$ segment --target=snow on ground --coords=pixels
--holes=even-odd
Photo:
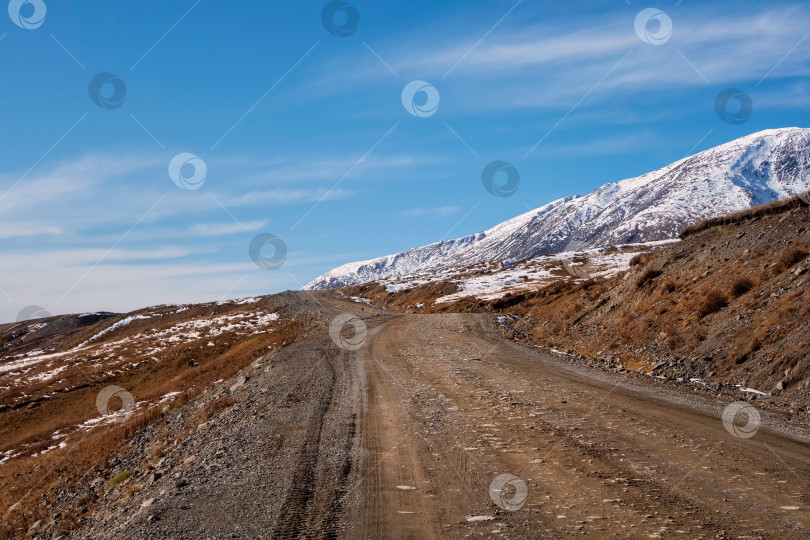
[[[500,298],[509,292],[519,292],[545,285],[566,276],[575,279],[604,278],[612,276],[627,269],[632,258],[642,252],[648,252],[679,240],[666,240],[636,244],[624,244],[615,246],[615,250],[600,248],[566,252],[543,256],[519,262],[511,261],[493,268],[489,265],[477,265],[471,268],[446,270],[433,275],[430,279],[426,276],[420,274],[394,283],[386,283],[386,289],[390,292],[400,290],[430,281],[450,280],[461,288],[458,292],[438,298],[435,304],[452,302],[465,297],[474,297],[481,300],[492,300]],[[464,272],[477,274],[471,277],[465,277]]]
[[[132,370],[136,370],[144,363],[161,362],[161,352],[171,347],[199,340],[210,346],[245,337],[274,331],[273,322],[280,319],[279,313],[270,313],[255,307],[241,308],[247,310],[183,321],[169,327],[159,322],[162,317],[188,310],[189,306],[183,306],[172,312],[164,313],[158,312],[126,316],[102,329],[73,349],[57,352],[51,348],[32,349],[20,354],[0,358],[0,390],[24,389],[33,384],[38,385],[43,393],[35,397],[48,399],[72,383],[62,378],[67,368],[75,366],[113,376]],[[181,392],[167,393],[150,403],[145,401],[136,403],[134,411],[125,411],[94,417],[52,433],[53,442],[35,453],[31,444],[24,444],[20,447],[0,453],[0,465],[18,456],[28,455],[38,457],[53,450],[65,448],[68,440],[98,427],[126,419],[130,413],[174,400]],[[154,319],[146,327],[135,333],[116,339],[111,337],[111,333],[125,327],[135,320]],[[254,305],[262,298],[252,297],[228,302],[233,305]],[[37,324],[27,328],[26,334],[45,325]],[[18,397],[23,400],[30,396],[21,391]]]
[[[739,390],[739,391],[747,393],[753,393],[759,395],[767,396],[770,395],[769,393],[750,388],[746,387],[744,387],[741,385],[735,385]]]
[[[41,357],[31,357],[4,363],[0,365],[0,373],[5,373],[13,371],[20,369],[39,363],[42,359]]]
[[[212,347],[216,338],[231,331],[238,336],[250,335],[268,331],[267,326],[280,318],[278,314],[257,311],[238,313],[211,318],[186,321],[164,329],[151,329],[110,342],[92,343],[104,336],[137,320],[152,318],[146,315],[129,316],[109,326],[69,351],[55,352],[38,349],[20,355],[3,358],[0,362],[0,378],[9,383],[1,388],[8,389],[17,386],[50,381],[55,379],[70,366],[88,363],[108,366],[114,370],[136,369],[140,364],[128,348],[135,347],[139,356],[159,361],[154,355],[172,346],[205,338]]]
[[[759,132],[685,158],[660,169],[637,177],[605,184],[585,196],[571,196],[552,202],[506,221],[485,231],[455,239],[441,241],[369,260],[349,263],[329,271],[305,286],[306,290],[327,289],[384,280],[393,282],[410,275],[500,260],[523,260],[537,253],[549,253],[570,249],[566,244],[574,240],[593,246],[617,244],[632,238],[676,238],[685,225],[704,219],[725,215],[806,192],[807,182],[803,164],[810,153],[810,128],[785,128]]]
[[[158,402],[161,403],[161,404],[165,402],[174,400],[176,396],[180,395],[180,391],[174,391],[163,395]]]
[[[86,345],[102,336],[119,328],[123,327],[136,320],[143,319],[149,319],[151,316],[141,315],[135,315],[133,316],[129,316],[117,322],[76,346],[74,350],[80,349]]]
[[[248,297],[248,298],[229,300],[217,302],[217,305],[224,305],[229,304],[240,305],[244,305],[258,302],[262,298],[254,297]]]
[[[52,379],[56,377],[60,373],[67,369],[68,365],[66,364],[52,370],[42,373],[37,374],[30,377],[29,380],[33,382],[40,382]]]

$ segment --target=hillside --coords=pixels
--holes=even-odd
[[[65,491],[96,477],[132,435],[161,418],[161,412],[180,407],[259,358],[302,334],[304,321],[314,317],[299,306],[290,306],[292,297],[279,296],[191,305],[169,305],[153,307],[126,314],[98,313],[59,316],[0,325],[0,507],[5,509],[0,517],[0,539],[22,525],[24,531],[36,521],[56,519],[54,526],[69,530],[77,525],[77,516],[94,502],[76,496],[60,506],[59,515],[53,517],[57,486]]]
[[[570,275],[560,262],[557,282],[514,294],[506,291],[501,297],[485,300],[469,296],[447,303],[435,302],[458,287],[443,281],[391,292],[376,283],[343,289],[345,295],[368,298],[373,303],[416,312],[479,311],[501,313],[506,333],[513,338],[574,354],[582,362],[619,370],[632,370],[667,379],[677,380],[714,393],[722,391],[799,411],[810,408],[810,320],[809,263],[807,256],[810,249],[810,209],[802,199],[794,199],[690,227],[684,232],[682,241],[634,258],[628,270],[604,278],[584,279]],[[587,256],[578,264],[587,265]]]
[[[159,306],[127,314],[102,313],[55,317],[0,326],[3,337],[0,484],[3,510],[0,537],[67,538],[429,538],[543,538],[587,534],[595,537],[638,536],[778,536],[810,534],[807,399],[807,305],[803,228],[810,210],[793,203],[691,229],[680,243],[586,251],[523,266],[517,260],[502,271],[559,264],[554,282],[531,281],[498,299],[443,298],[458,291],[460,283],[430,282],[388,291],[384,285],[364,285],[336,292],[291,292],[273,296],[186,306]],[[745,397],[756,400],[756,439],[736,436],[725,413]],[[740,268],[750,269],[751,289],[731,301],[707,303],[706,289],[741,291],[731,277]],[[729,354],[763,327],[762,341],[744,358]],[[523,489],[521,498],[500,496],[504,471]],[[630,257],[636,261],[629,271],[603,265]],[[581,354],[560,354],[553,346]]]
[[[759,132],[688,157],[656,171],[638,177],[607,184],[584,196],[573,196],[558,200],[514,218],[478,234],[410,249],[393,255],[344,265],[313,280],[304,289],[326,289],[394,278],[505,259],[520,260],[587,246],[593,248],[618,244],[648,242],[675,238],[684,227],[697,221],[739,211],[802,193],[810,187],[806,174],[810,160],[810,129],[786,128]]]

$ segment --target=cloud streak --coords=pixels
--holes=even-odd
[[[485,41],[456,68],[451,76],[441,82],[440,91],[450,91],[456,101],[464,100],[463,112],[487,110],[566,107],[576,101],[630,49],[634,52],[602,84],[590,99],[597,101],[620,94],[626,96],[656,90],[706,87],[706,81],[685,61],[684,56],[716,86],[749,81],[753,86],[793,48],[797,47],[774,70],[769,78],[802,77],[810,74],[810,38],[798,43],[810,28],[810,8],[795,3],[776,7],[751,6],[734,12],[709,6],[684,7],[670,11],[674,26],[672,37],[665,45],[657,47],[642,42],[633,31],[633,13],[581,17],[574,20],[551,20],[530,24],[506,21],[497,38]],[[418,30],[410,37],[399,36],[379,48],[386,51],[386,58],[399,72],[419,74],[420,79],[438,81],[469,47],[467,31],[463,32],[463,39],[454,39],[453,21],[448,21],[445,38],[422,39]],[[388,84],[372,59],[357,63],[350,77],[339,70],[324,70],[328,75],[320,81],[319,87],[324,93],[352,92],[360,85]],[[423,47],[413,47],[412,43],[425,43]],[[456,91],[460,84],[466,91]],[[343,84],[335,84],[338,76]]]
[[[456,214],[461,208],[457,206],[440,206],[442,207],[426,208],[415,208],[403,212],[403,216],[409,218],[413,218],[430,217],[437,218],[450,216]]]

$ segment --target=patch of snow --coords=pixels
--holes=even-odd
[[[741,385],[736,385],[737,388],[742,392],[749,393],[753,393],[759,395],[767,396],[771,395],[769,393],[760,391],[755,389],[744,387]]]
[[[52,370],[31,376],[28,381],[37,382],[43,382],[51,379],[68,368],[69,366],[66,364]]]
[[[76,346],[73,350],[78,350],[95,340],[117,329],[125,326],[136,320],[145,319],[149,319],[151,316],[143,315],[136,315],[132,316],[129,316],[117,322]]]

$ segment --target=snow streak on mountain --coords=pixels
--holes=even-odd
[[[810,166],[810,129],[786,128],[762,131],[683,159],[659,170],[636,177],[605,185],[584,196],[573,196],[555,201],[476,234],[406,250],[396,254],[341,266],[315,279],[304,289],[327,289],[426,272],[502,259],[521,259],[563,251],[570,245],[595,247],[676,238],[683,227],[698,220],[723,215],[805,192],[809,189],[807,171]]]

